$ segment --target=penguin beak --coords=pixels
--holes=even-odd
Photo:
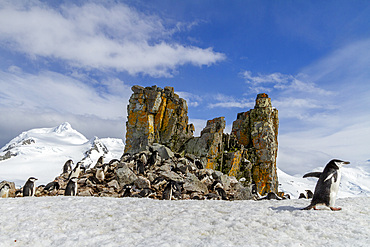
[[[343,161],[343,165],[346,165],[351,163],[348,161]]]

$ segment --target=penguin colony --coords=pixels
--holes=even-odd
[[[86,196],[132,197],[144,197],[167,200],[194,199],[232,200],[241,199],[253,199],[250,188],[244,185],[233,177],[229,177],[221,172],[208,169],[204,169],[204,166],[200,160],[195,157],[183,157],[178,154],[162,155],[167,158],[162,158],[159,151],[149,148],[149,150],[134,154],[124,154],[120,160],[112,160],[108,163],[104,163],[104,157],[100,157],[96,164],[85,170],[81,162],[74,163],[72,160],[67,160],[61,168],[61,174],[52,181],[45,185],[35,186],[35,182],[38,178],[31,177],[26,183],[23,188],[15,192],[16,196]],[[8,198],[7,187],[3,186],[2,195]],[[119,174],[124,170],[124,174]]]
[[[94,167],[85,170],[80,161],[73,168],[74,162],[70,159],[63,165],[61,174],[45,186],[41,185],[36,188],[35,182],[38,178],[30,177],[22,189],[17,191],[15,196],[55,196],[59,195],[72,196],[98,196],[121,197],[146,197],[155,199],[170,200],[190,199],[201,200],[205,199],[212,200],[235,200],[242,199],[269,200],[273,199],[277,200],[290,199],[289,195],[278,195],[272,192],[262,196],[258,194],[254,184],[245,186],[234,178],[210,169],[205,169],[201,161],[195,157],[182,157],[178,154],[163,160],[158,151],[150,149],[133,155],[127,153],[122,156],[120,160],[112,160],[108,163],[104,163],[104,157],[100,157]],[[326,205],[333,210],[340,210],[334,207],[335,197],[338,189],[340,178],[340,169],[332,168],[333,164],[339,166],[347,163],[337,160],[329,162],[323,173],[309,173],[304,176],[320,177],[314,194],[308,190],[301,194],[300,198],[312,198],[312,202],[306,209],[316,208],[320,204]],[[9,197],[9,185],[3,184],[0,188],[0,197]],[[124,174],[120,179],[119,170],[125,170]]]

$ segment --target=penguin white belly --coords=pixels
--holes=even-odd
[[[336,199],[339,188],[341,177],[341,173],[339,169],[337,172],[337,180],[335,181],[334,177],[331,178],[332,182],[330,189],[330,198],[329,203],[330,207],[334,207],[334,206]]]
[[[3,188],[0,192],[0,198],[7,198],[9,193],[9,189]]]

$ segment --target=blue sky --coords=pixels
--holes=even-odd
[[[370,2],[364,1],[156,1],[51,1],[0,1],[0,10],[0,146],[4,145],[11,139],[23,131],[38,127],[52,127],[66,121],[89,138],[94,136],[124,138],[125,133],[126,109],[133,85],[152,86],[172,86],[179,95],[188,101],[190,122],[195,124],[197,134],[205,125],[206,120],[225,115],[228,132],[238,113],[252,109],[257,93],[266,92],[272,99],[273,106],[279,110],[280,121],[278,166],[291,174],[321,166],[334,157],[350,160],[355,163],[370,159],[369,145],[370,131]]]

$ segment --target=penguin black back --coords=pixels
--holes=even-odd
[[[38,180],[38,179],[34,177],[30,177],[25,184],[23,188],[23,195],[24,197],[29,196],[34,196],[36,187],[35,186],[35,181]]]
[[[78,178],[76,177],[72,177],[69,181],[66,187],[64,195],[67,196],[76,196],[77,194],[77,182]]]

